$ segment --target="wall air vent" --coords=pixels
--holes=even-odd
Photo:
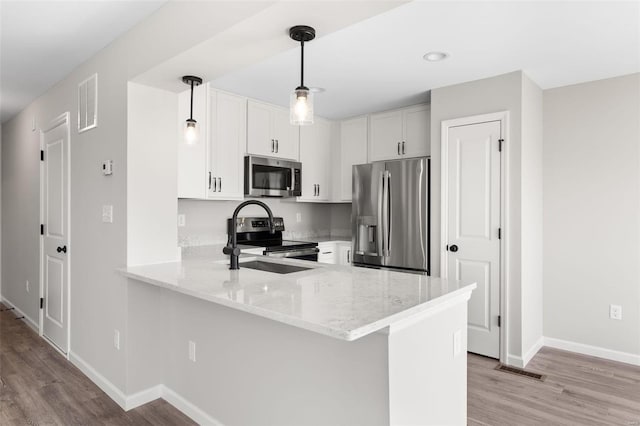
[[[98,75],[94,74],[79,84],[78,89],[78,133],[97,127],[97,108],[98,104],[97,95],[97,84]]]

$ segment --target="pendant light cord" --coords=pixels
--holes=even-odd
[[[193,120],[193,102],[194,86],[194,82],[192,78],[191,83],[191,89],[190,108],[190,120]]]
[[[301,41],[301,82],[300,86],[303,87],[304,87],[304,41]]]

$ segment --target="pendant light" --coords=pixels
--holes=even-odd
[[[308,125],[313,124],[313,93],[304,84],[304,43],[315,39],[315,29],[309,26],[300,25],[290,28],[289,32],[290,38],[301,43],[301,80],[300,84],[291,95],[290,102],[290,123],[293,125]]]
[[[183,76],[182,80],[185,84],[190,85],[191,89],[190,98],[190,117],[186,120],[184,129],[184,133],[185,143],[188,145],[194,145],[198,143],[199,133],[199,129],[197,121],[193,117],[193,104],[194,88],[202,83],[202,79],[198,77],[194,76]]]

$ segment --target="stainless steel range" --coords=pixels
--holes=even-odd
[[[257,247],[266,247],[262,254],[269,257],[284,258],[318,261],[318,244],[314,242],[304,242],[288,240],[283,240],[282,233],[285,229],[284,222],[282,217],[274,217],[274,222],[275,232],[270,232],[268,217],[238,217],[236,223],[237,241],[238,245],[245,245]],[[231,227],[232,219],[228,219],[227,223],[228,227],[228,235],[231,235]]]

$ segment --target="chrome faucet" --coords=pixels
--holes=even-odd
[[[265,203],[255,200],[249,200],[238,205],[233,214],[231,221],[231,226],[228,243],[223,250],[224,254],[230,255],[230,270],[239,270],[239,260],[240,250],[237,246],[237,217],[240,210],[248,205],[259,205],[267,212],[269,219],[269,228],[272,235],[275,231],[275,226],[272,211]]]

